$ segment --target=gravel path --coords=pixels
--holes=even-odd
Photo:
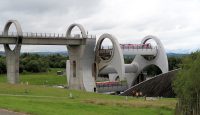
[[[0,109],[0,115],[28,115],[26,114],[15,112],[9,111],[4,109]]]

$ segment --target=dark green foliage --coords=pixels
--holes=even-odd
[[[162,72],[159,67],[158,67],[155,65],[150,65],[146,67],[146,69],[145,67],[143,71],[148,73],[146,74],[149,75],[153,76],[161,74]]]
[[[40,72],[44,72],[48,71],[49,68],[65,68],[66,64],[66,60],[69,58],[59,54],[49,55],[42,55],[26,53],[23,53],[20,57],[20,65],[19,69],[20,73],[25,72],[32,72],[36,73]],[[6,60],[4,56],[0,56],[0,74],[5,74],[6,72]]]
[[[174,88],[176,92],[179,97],[190,98],[195,98],[197,95],[197,93],[200,93],[200,52],[198,51],[194,53],[193,53],[189,56],[184,58],[183,61],[182,68],[177,75],[176,79],[174,83]]]
[[[68,57],[65,57],[59,54],[55,54],[57,55],[51,55],[47,56],[47,61],[48,59],[50,68],[65,68],[66,64],[66,59],[67,61]]]
[[[200,62],[200,52],[198,51],[197,51],[188,56],[183,59],[183,63],[181,68],[182,68],[177,75],[177,76],[174,82],[174,89],[177,95],[180,100],[181,105],[185,106],[182,109],[190,111],[191,110],[197,110],[197,109],[200,105],[197,103],[200,98]]]
[[[182,60],[181,59],[183,58],[177,57],[168,57],[169,70],[172,70],[180,68],[181,62],[182,64]]]
[[[127,64],[133,63],[132,62],[135,57],[136,56],[126,56],[125,54],[124,59],[124,63]]]
[[[41,56],[37,54],[31,54],[25,53],[21,55],[20,60],[20,72],[24,72],[23,71],[38,73],[36,72],[46,72],[48,70],[49,66],[47,59],[46,60],[44,56]]]
[[[6,73],[6,66],[5,57],[0,56],[0,74]]]

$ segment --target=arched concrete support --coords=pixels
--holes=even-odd
[[[164,73],[168,72],[168,62],[167,55],[165,51],[164,47],[161,42],[157,37],[149,35],[150,36],[147,36],[143,39],[141,43],[144,44],[149,40],[152,39],[157,43],[157,54],[155,58],[151,60],[146,60],[143,56],[139,55],[136,55],[135,59],[133,60],[132,64],[137,64],[138,66],[138,71],[135,73],[133,73],[130,75],[125,76],[127,77],[127,81],[129,81],[128,83],[129,87],[130,87],[136,78],[142,70],[146,67],[150,65],[155,65],[159,67],[161,69],[162,73]]]
[[[117,73],[119,76],[120,80],[125,80],[125,70],[123,54],[119,44],[116,38],[113,36],[109,34],[105,34],[101,35],[97,43],[95,52],[96,56],[95,58],[96,68],[97,69],[96,73],[96,77],[98,76],[100,71],[101,71],[108,66],[111,68],[115,69]],[[104,60],[99,56],[102,43],[105,38],[106,38],[110,39],[113,45],[113,52],[111,58],[107,60]]]
[[[5,54],[6,54],[7,70],[7,78],[9,83],[14,84],[19,82],[19,59],[21,46],[23,35],[21,27],[18,21],[14,20],[9,20],[6,24],[4,28],[4,36],[7,36],[8,34],[9,29],[12,23],[13,25],[14,23],[18,36],[18,38],[16,40],[16,44],[14,49],[12,50],[10,49],[9,44],[4,44]]]
[[[68,45],[67,48],[69,53],[69,57],[70,61],[68,61],[68,63],[67,68],[70,76],[68,76],[69,81],[68,79],[69,88],[72,89],[84,90],[92,92],[94,91],[94,87],[96,87],[95,81],[93,76],[92,75],[92,68],[94,60],[94,51],[96,40],[95,38],[91,39],[87,39],[86,41],[86,45]],[[78,24],[73,24],[68,28],[67,33],[67,37],[71,36],[71,32],[74,27],[77,26],[80,30],[83,37],[83,38],[87,38],[87,36],[85,32],[85,30],[82,25]]]
[[[85,30],[83,26],[79,24],[71,24],[68,29],[66,35],[68,38],[71,36],[72,29],[75,27],[78,27],[80,30],[83,38],[87,38],[87,35]]]

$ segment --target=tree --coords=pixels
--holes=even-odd
[[[200,52],[198,51],[194,53],[193,53],[189,56],[184,58],[183,61],[182,68],[178,73],[176,79],[175,79],[173,84],[174,88],[174,90],[180,100],[179,101],[184,105],[186,105],[182,109],[190,111],[187,113],[190,114],[191,110],[197,110],[198,108],[198,101],[200,97],[199,95],[200,93]]]
[[[39,72],[43,72],[47,71],[49,66],[48,67],[48,63],[40,59],[38,60],[30,60],[24,67],[25,70],[29,72],[34,72],[35,73]]]
[[[4,57],[0,57],[0,74],[5,74],[6,72],[6,62]]]
[[[169,57],[168,60],[169,66],[169,70],[172,70],[180,68],[181,62],[182,64],[181,59],[183,58],[177,57]]]

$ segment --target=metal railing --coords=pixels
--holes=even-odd
[[[145,44],[139,44],[129,45],[123,44],[125,45],[120,44],[120,48],[123,50],[140,50],[138,49],[147,50],[151,50],[149,49],[153,50],[157,49],[157,46],[150,46],[152,45],[149,46]],[[101,50],[111,50],[114,48],[111,46],[101,46]]]
[[[30,38],[67,38],[66,35],[67,34],[52,33],[39,33],[27,32],[23,32],[23,37]],[[0,32],[0,37],[18,37],[18,36],[17,32],[8,32],[7,36],[6,34],[5,36],[3,32]],[[78,34],[74,34],[69,37],[70,38],[82,38],[82,35]],[[96,35],[87,35],[87,38],[96,38]]]
[[[128,87],[127,83],[123,82],[119,82],[121,83],[113,84],[96,84],[97,92],[101,93],[104,92],[109,92],[122,91],[126,90]]]
[[[140,49],[148,49],[146,50],[151,49],[157,49],[157,46],[153,46],[150,44],[120,44],[121,49],[123,50],[127,50]]]
[[[103,82],[102,84],[96,84],[97,88],[101,88],[114,87],[119,86],[117,87],[127,86],[127,82],[114,82],[112,83],[111,81],[111,84],[107,83],[109,84]]]
[[[100,49],[99,52],[101,54],[110,54],[111,55],[113,51],[113,49]]]

